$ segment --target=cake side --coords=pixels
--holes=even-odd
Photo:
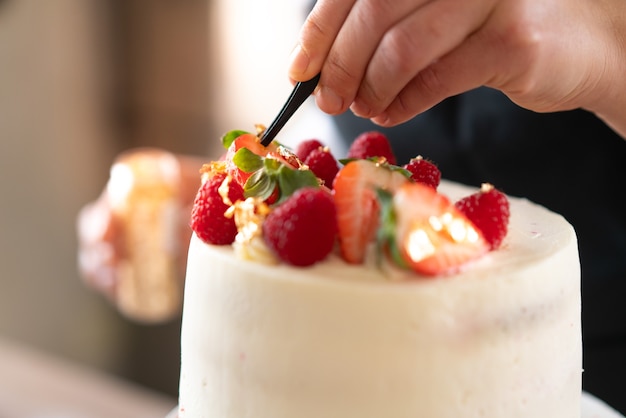
[[[190,247],[183,316],[180,397],[180,417],[316,417],[323,416],[358,417],[466,417],[575,417],[580,416],[581,376],[580,275],[575,231],[563,218],[525,200],[511,199],[511,229],[502,248],[481,258],[455,276],[426,279],[394,269],[379,270],[373,266],[352,266],[334,258],[307,268],[296,268],[285,265],[270,266],[234,258],[231,248],[206,245],[193,236]],[[447,183],[441,189],[451,196],[468,193],[465,187]]]

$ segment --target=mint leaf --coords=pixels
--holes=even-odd
[[[407,178],[410,179],[412,175],[412,173],[408,170],[402,167],[394,165],[389,164],[388,167],[391,171],[398,172],[403,175]]]
[[[249,173],[254,172],[264,167],[263,158],[246,148],[240,148],[234,155],[232,160],[237,167],[244,172]]]
[[[264,200],[270,197],[276,188],[276,181],[263,170],[258,170],[248,178],[244,186],[244,197],[257,197]]]
[[[269,174],[273,175],[277,175],[280,168],[285,166],[283,163],[275,158],[265,158],[263,162],[264,166],[264,168]]]
[[[319,187],[319,183],[317,177],[309,170],[301,170],[290,168],[281,164],[281,166],[276,173],[277,179],[281,194],[279,202],[283,201],[297,190],[304,187]]]
[[[242,136],[240,135],[248,134],[248,132],[241,130],[231,130],[222,136],[221,140],[222,144],[225,149],[228,149],[237,137]]]
[[[346,165],[351,162],[353,161],[360,160],[357,158],[340,158],[342,159],[338,159],[338,162],[345,166]]]
[[[376,243],[377,247],[378,263],[382,262],[382,256],[385,252],[390,256],[391,260],[399,267],[404,268],[408,267],[402,256],[397,244],[396,237],[397,216],[393,206],[393,195],[388,191],[381,189],[376,190],[380,206],[380,220]]]

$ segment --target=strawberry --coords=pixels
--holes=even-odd
[[[492,251],[500,246],[508,231],[508,225],[510,214],[509,201],[505,194],[498,190],[491,184],[486,183],[482,185],[481,190],[456,202],[455,206],[482,231],[483,235],[489,244]]]
[[[244,188],[244,197],[260,197],[266,204],[271,205],[287,197],[296,189],[306,185],[317,186],[318,182],[314,174],[308,170],[295,170],[302,167],[302,161],[292,152],[286,148],[274,142],[266,147],[259,142],[259,138],[255,135],[238,131],[232,131],[223,136],[223,143],[229,147],[225,159],[226,172],[239,184]]]
[[[305,161],[309,154],[314,150],[319,148],[323,148],[324,146],[319,140],[315,139],[311,139],[300,142],[296,147],[295,154],[303,161]]]
[[[393,197],[393,206],[396,216],[396,244],[406,264],[416,272],[426,275],[438,275],[450,273],[458,270],[462,265],[471,260],[478,258],[489,250],[489,246],[482,234],[464,214],[458,210],[448,198],[438,193],[430,187],[419,183],[408,183],[401,186]]]
[[[237,233],[237,229],[233,219],[225,216],[226,210],[235,202],[243,199],[243,190],[239,184],[228,177],[226,173],[217,173],[206,179],[200,187],[195,198],[192,211],[190,225],[192,229],[200,239],[209,244],[220,245],[227,245],[233,242]],[[222,196],[220,189],[226,180],[228,185],[227,200]]]
[[[336,236],[336,211],[332,196],[326,189],[306,187],[297,191],[281,204],[275,207],[266,218],[262,227],[264,239],[269,248],[273,250],[280,259],[290,264],[298,266],[308,266],[324,259],[333,249]]]
[[[339,169],[339,167],[336,160],[331,153],[326,147],[319,147],[310,152],[304,162],[315,175],[323,181],[325,185],[331,188],[335,177]]]
[[[411,172],[411,178],[416,182],[425,184],[435,189],[438,187],[441,179],[441,173],[437,166],[432,162],[423,158],[421,155],[412,159],[405,165],[402,167]]]
[[[361,134],[356,138],[349,148],[347,156],[350,159],[364,159],[374,157],[384,157],[389,164],[396,165],[396,158],[388,139],[385,135],[377,131],[369,131]]]
[[[378,164],[368,160],[354,160],[346,164],[338,173],[334,180],[333,189],[337,211],[337,217],[339,240],[341,256],[349,263],[358,264],[363,262],[368,244],[375,238],[377,230],[379,213],[380,209],[376,194],[376,189],[395,190],[402,184],[409,181],[400,171],[387,164]]]
[[[228,162],[228,173],[243,186],[247,180],[257,169],[261,168],[263,158],[272,158],[292,168],[299,168],[301,163],[297,156],[286,148],[280,145],[275,141],[269,144],[267,147],[262,145],[258,136],[248,133],[243,133],[235,138],[231,143],[224,159]]]
[[[227,171],[232,177],[236,181],[243,187],[245,183],[252,173],[261,167],[261,157],[267,156],[269,152],[276,152],[277,145],[273,142],[267,147],[263,146],[256,135],[248,133],[243,133],[237,137],[231,142],[225,157],[227,164]],[[240,163],[242,160],[245,164]],[[258,158],[251,158],[255,156]]]

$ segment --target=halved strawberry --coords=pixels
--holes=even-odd
[[[250,133],[243,133],[235,138],[230,145],[226,154],[225,159],[227,163],[227,171],[229,175],[243,187],[248,178],[261,166],[254,167],[251,163],[248,167],[239,167],[235,157],[240,150],[245,148],[253,155],[260,157],[265,157],[271,152],[276,152],[278,146],[273,141],[267,148],[260,143],[258,136]],[[240,160],[242,154],[239,153]],[[260,158],[258,160],[260,165]]]
[[[341,256],[349,263],[357,264],[363,262],[368,244],[375,238],[379,220],[379,204],[376,194],[376,189],[395,190],[403,184],[409,181],[400,171],[387,164],[378,164],[369,160],[354,160],[347,163],[339,172],[335,178],[333,186],[333,190],[337,212],[338,232]]]
[[[393,198],[393,207],[396,214],[396,242],[403,259],[410,268],[419,273],[426,275],[440,275],[454,272],[467,262],[477,258],[489,251],[489,246],[482,234],[466,216],[458,210],[448,198],[426,185],[419,183],[406,183],[399,188]]]
[[[316,186],[317,182],[313,173],[302,173],[296,170],[302,166],[300,159],[290,150],[274,142],[266,147],[261,144],[258,136],[253,134],[239,131],[232,131],[223,136],[223,143],[229,147],[224,159],[227,173],[244,189],[246,197],[260,197],[269,204],[274,204],[280,199],[289,195],[298,187],[304,185]]]

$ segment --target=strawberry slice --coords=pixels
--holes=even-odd
[[[393,205],[396,215],[396,242],[403,259],[410,268],[419,273],[426,275],[440,275],[455,272],[464,264],[485,254],[489,249],[489,245],[482,234],[466,216],[456,208],[448,198],[426,185],[418,183],[407,183],[399,188],[393,198]]]
[[[267,148],[260,143],[258,136],[250,133],[243,133],[235,138],[230,145],[226,154],[225,159],[227,162],[227,173],[243,187],[248,178],[255,172],[254,167],[243,169],[237,166],[236,162],[234,160],[235,155],[242,149],[246,149],[256,156],[263,157],[267,156],[271,152],[276,152],[277,146],[275,142],[272,142]]]
[[[288,184],[294,186],[305,184],[314,186],[318,184],[311,172],[309,177],[297,170],[302,167],[303,163],[292,151],[280,145],[275,141],[266,147],[261,144],[258,136],[253,134],[240,131],[231,131],[224,136],[222,142],[229,147],[224,158],[226,171],[240,186],[244,188],[246,197],[254,196],[266,199],[266,203],[273,204],[282,197],[286,197],[294,190],[279,190],[281,180],[292,177],[292,182]],[[298,174],[290,175],[285,171],[298,171]]]
[[[376,189],[383,189],[392,192],[409,180],[399,171],[387,164],[378,164],[369,160],[353,160],[344,166],[336,176],[333,185],[333,191],[337,213],[338,233],[341,257],[349,263],[358,264],[363,262],[368,244],[375,238],[379,220],[380,206],[376,194]]]

